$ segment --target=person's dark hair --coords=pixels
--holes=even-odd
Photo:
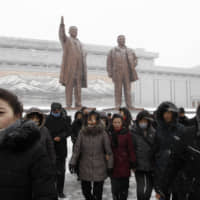
[[[80,111],[83,112],[84,112],[85,109],[86,111],[87,107],[83,106],[85,107],[82,107]]]
[[[91,119],[92,116],[95,116],[96,117],[96,121],[98,125],[100,122],[100,114],[98,112],[94,111],[90,111],[87,115],[84,116],[83,121],[84,126],[87,126],[88,124],[88,120]]]
[[[82,111],[77,111],[75,114],[74,119],[76,120],[79,114],[81,114],[83,119],[83,115]]]
[[[8,104],[12,109],[15,116],[19,115],[21,118],[23,111],[23,106],[21,102],[19,100],[17,96],[13,93],[9,91],[2,88],[0,88],[0,99],[1,99],[8,103]]]
[[[124,121],[122,116],[119,114],[114,114],[112,118],[112,123],[114,120],[114,119],[118,118],[116,119],[121,119],[121,120],[124,126]]]
[[[89,120],[92,116],[95,116],[96,117],[96,121],[99,122],[100,120],[100,114],[97,112],[93,110],[94,111],[89,112],[88,117]]]
[[[185,114],[185,109],[182,107],[179,108],[179,113],[181,113]]]
[[[112,113],[108,113],[107,116],[110,117],[112,116]]]

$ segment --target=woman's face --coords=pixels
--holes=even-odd
[[[38,126],[40,126],[40,117],[39,119],[38,115],[34,114],[36,115],[32,115],[30,116],[30,120],[31,120]]]
[[[4,129],[8,127],[17,121],[20,117],[21,116],[15,116],[15,115],[10,105],[5,101],[1,99],[0,100],[0,129]]]
[[[88,127],[92,128],[92,127],[96,126],[97,121],[96,120],[96,116],[92,115],[88,120]]]
[[[116,118],[114,119],[112,124],[115,130],[120,130],[122,128],[123,122],[122,124],[122,119],[120,118]]]
[[[77,119],[82,119],[82,114],[80,112],[77,116]]]

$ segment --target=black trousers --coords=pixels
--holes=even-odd
[[[57,159],[56,162],[57,180],[57,192],[59,193],[63,193],[64,187],[65,177],[65,173],[66,167],[65,169],[66,162],[66,158],[61,158],[63,159]]]
[[[86,200],[102,200],[103,189],[104,181],[98,182],[82,181],[81,182],[82,192]]]
[[[113,200],[127,200],[128,196],[129,184],[129,178],[111,178],[111,186],[112,190]]]
[[[150,200],[153,188],[154,183],[153,181],[153,177],[151,172],[144,172],[136,171],[135,175],[137,187],[137,200]]]

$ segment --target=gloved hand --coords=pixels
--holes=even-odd
[[[76,172],[76,165],[69,164],[69,170],[71,174],[77,173]]]
[[[113,168],[108,168],[107,171],[108,176],[111,177],[113,173]]]

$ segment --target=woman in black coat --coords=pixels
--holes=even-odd
[[[151,196],[153,188],[153,173],[155,166],[155,149],[156,151],[155,140],[155,131],[152,127],[152,121],[153,121],[149,112],[144,110],[139,113],[136,118],[136,123],[132,130],[131,129],[132,134],[133,142],[136,154],[136,169],[135,174],[137,186],[137,199],[140,200],[148,200],[152,197]]]
[[[55,166],[56,162],[56,156],[53,141],[48,130],[44,125],[45,125],[45,116],[41,110],[37,108],[30,108],[27,112],[25,118],[25,120],[31,120],[36,123],[36,124],[39,128],[41,133],[41,137],[40,141],[42,145],[46,148],[48,155],[51,161]]]
[[[23,109],[18,99],[15,95],[8,91],[0,88],[0,164],[0,198],[4,200],[57,200],[56,188],[55,187],[55,176],[53,168],[45,149],[40,145],[40,131],[34,123],[30,122],[25,122],[21,120]]]

